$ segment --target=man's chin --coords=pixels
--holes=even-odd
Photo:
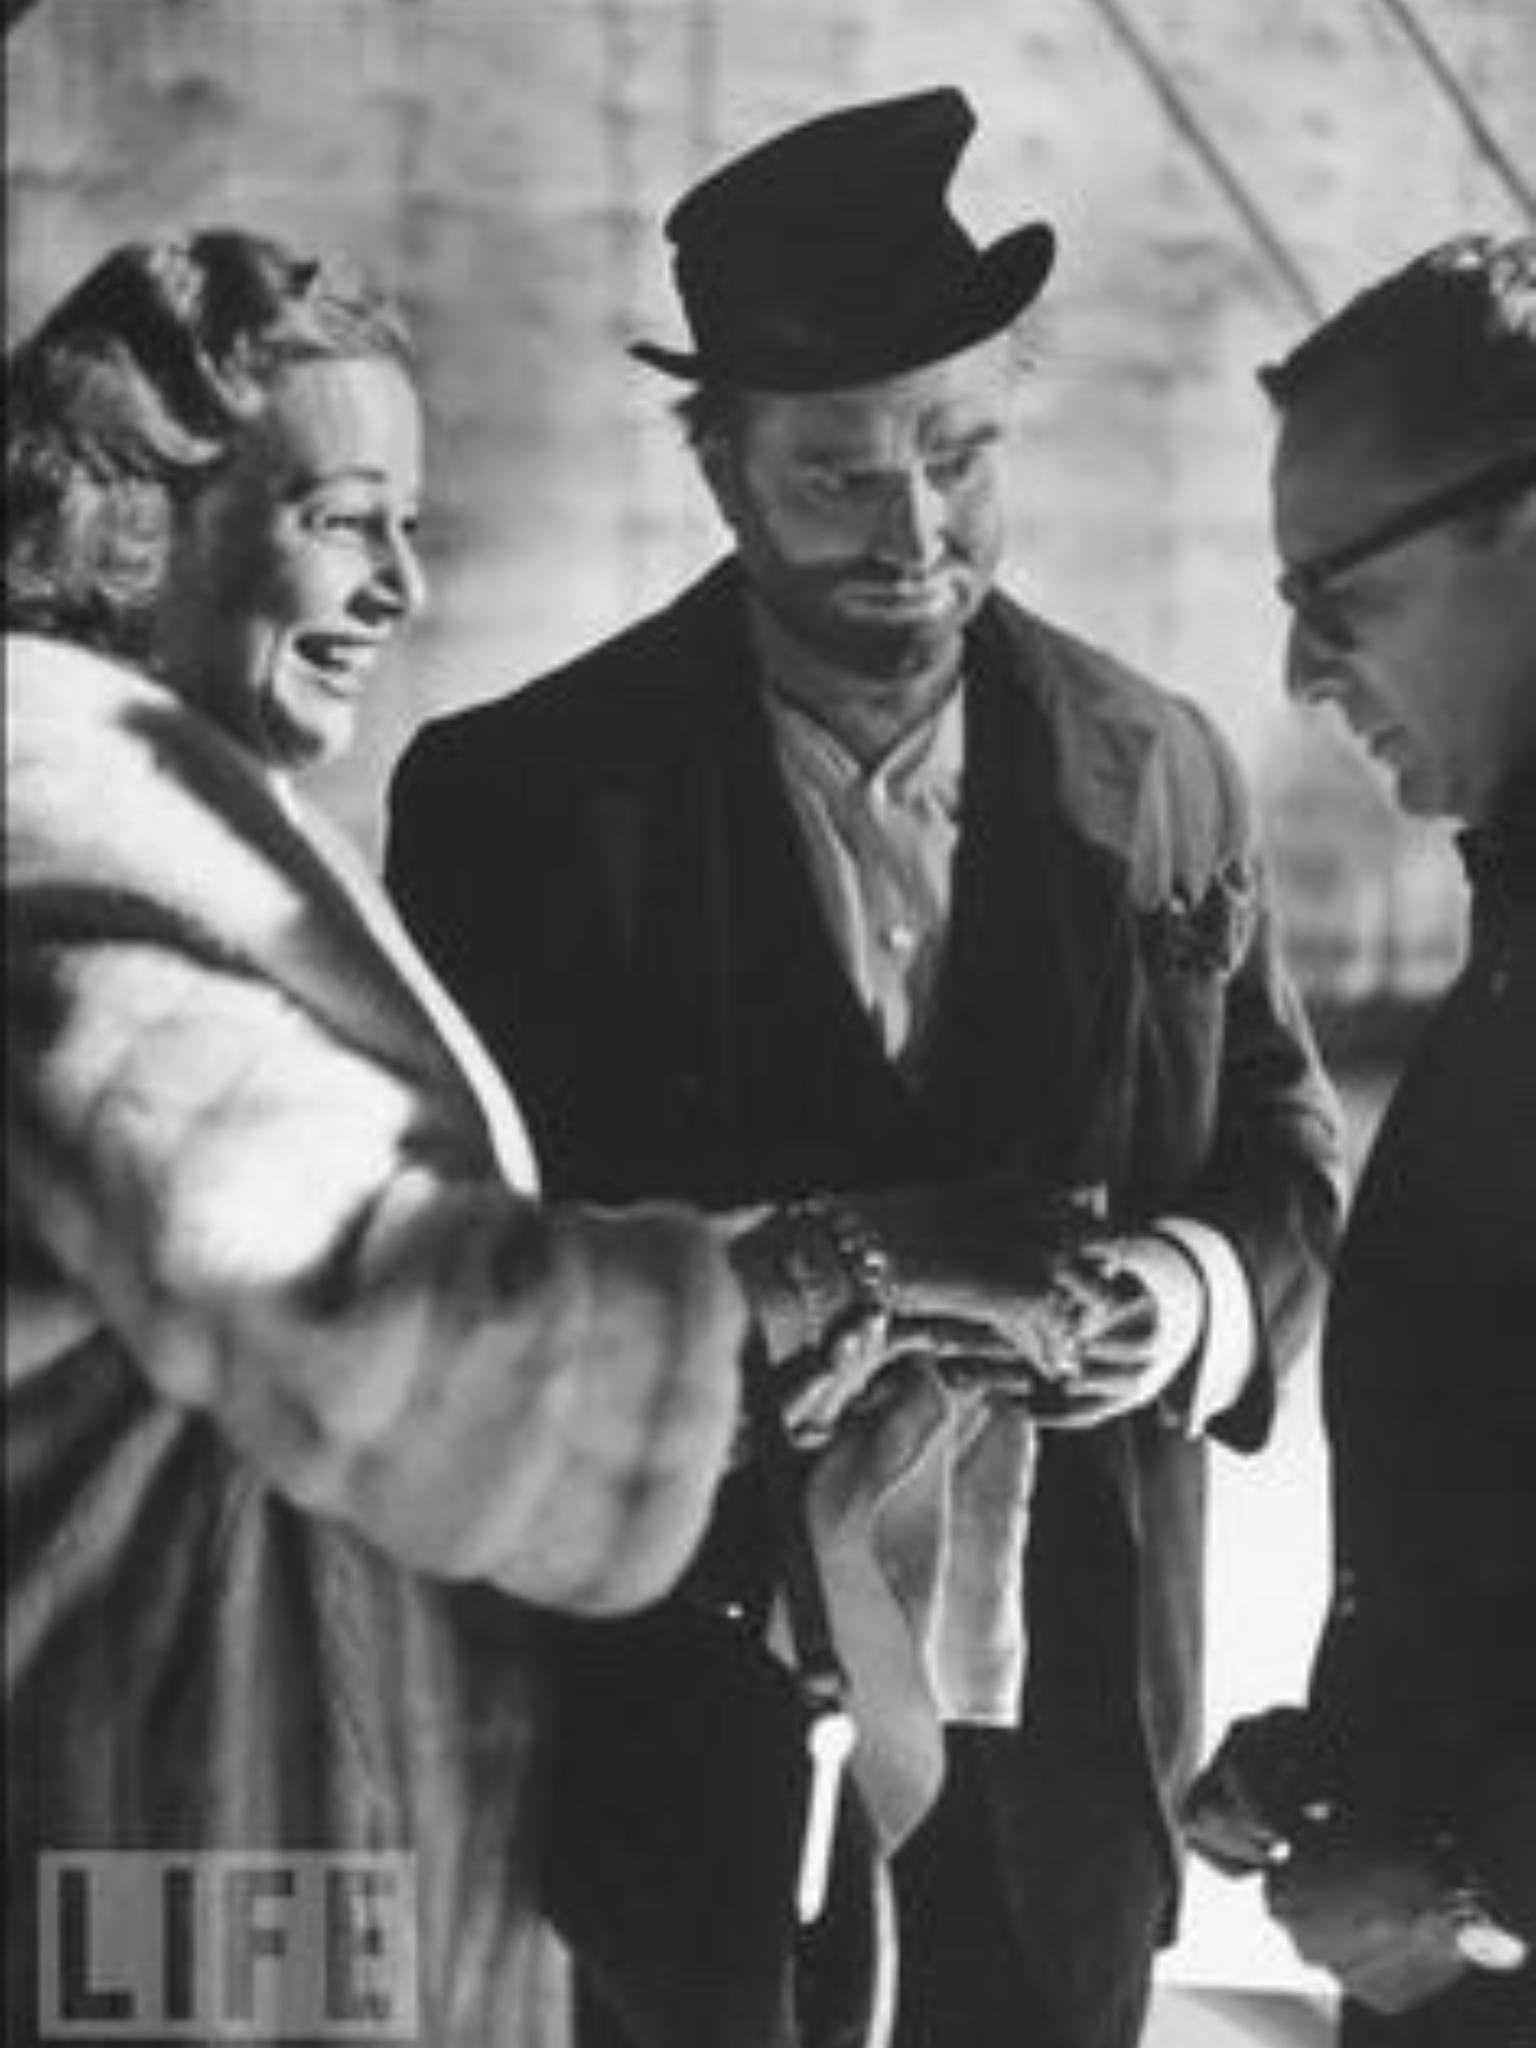
[[[1409,817],[1431,821],[1459,815],[1459,810],[1445,776],[1426,763],[1412,756],[1401,755],[1391,758],[1383,757],[1381,764],[1388,793],[1402,812]]]
[[[952,607],[945,615],[915,620],[847,618],[840,624],[838,658],[861,672],[895,679],[930,669],[945,660],[959,645],[962,623],[959,613]]]

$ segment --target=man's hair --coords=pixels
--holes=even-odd
[[[731,438],[740,428],[750,396],[739,387],[724,382],[703,381],[677,401],[673,409],[689,447],[697,454],[714,441]]]
[[[1306,338],[1285,360],[1260,370],[1260,383],[1282,412],[1341,374],[1370,368],[1373,397],[1390,407],[1393,420],[1412,443],[1485,445],[1536,438],[1536,233],[1503,238],[1468,234],[1440,244],[1360,294]]]
[[[131,659],[146,654],[177,510],[206,485],[265,402],[267,389],[286,366],[309,361],[381,358],[410,363],[407,329],[394,305],[348,267],[334,260],[299,255],[279,242],[234,230],[210,230],[183,239],[126,244],[107,255],[12,352],[7,364],[5,623],[10,628],[55,634]]]

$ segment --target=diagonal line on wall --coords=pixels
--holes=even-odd
[[[1536,222],[1536,194],[1490,128],[1472,96],[1406,0],[1379,0],[1459,117],[1476,150],[1511,195],[1527,221]]]
[[[1207,131],[1150,44],[1118,4],[1118,0],[1088,0],[1131,58],[1181,138],[1192,150],[1304,313],[1314,321],[1322,318],[1322,303],[1306,274],[1281,235]]]

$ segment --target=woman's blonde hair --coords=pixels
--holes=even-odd
[[[408,365],[411,351],[403,319],[390,301],[342,261],[298,254],[280,242],[235,230],[209,230],[183,240],[131,243],[112,251],[14,350],[7,363],[5,618],[8,628],[55,634],[131,659],[146,655],[176,510],[204,486],[263,403],[267,387],[284,367],[302,361],[385,357]]]

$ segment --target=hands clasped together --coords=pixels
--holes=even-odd
[[[860,1198],[858,1205],[811,1200],[736,1221],[737,1258],[757,1302],[780,1375],[784,1412],[793,1440],[808,1449],[830,1440],[843,1417],[876,1403],[905,1377],[900,1368],[919,1361],[951,1386],[1019,1399],[1044,1427],[1086,1429],[1159,1400],[1197,1349],[1207,1311],[1200,1267],[1178,1243],[1154,1234],[1116,1235],[1095,1221],[1087,1203],[1043,1205],[1036,1190],[996,1181],[962,1190],[904,1191]]]

